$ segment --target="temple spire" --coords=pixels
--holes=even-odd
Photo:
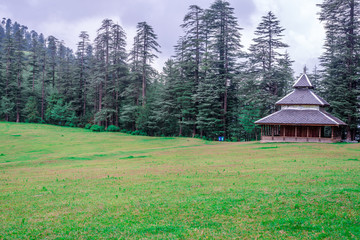
[[[306,75],[307,70],[307,66],[305,65],[304,64],[303,73],[304,74]]]
[[[313,86],[310,81],[307,75],[306,74],[307,73],[302,74],[293,86],[293,88],[313,88]],[[306,72],[306,65],[304,68],[304,72]]]

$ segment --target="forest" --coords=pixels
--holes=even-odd
[[[100,24],[93,41],[85,30],[80,33],[76,50],[72,50],[55,36],[44,36],[11,19],[2,19],[0,27],[0,120],[16,122],[45,123],[65,126],[90,128],[95,131],[121,131],[137,135],[198,137],[210,140],[223,136],[226,141],[247,141],[259,139],[260,132],[254,122],[262,117],[275,111],[275,102],[291,91],[295,78],[292,68],[292,60],[286,50],[289,46],[283,40],[285,30],[274,13],[269,12],[260,19],[251,46],[247,50],[241,45],[242,29],[229,2],[222,0],[215,0],[206,10],[194,5],[190,5],[181,25],[183,32],[174,47],[175,55],[166,61],[161,72],[155,70],[152,64],[162,50],[157,41],[157,34],[149,23],[139,21],[131,49],[126,46],[126,34],[122,27],[109,19],[104,19]],[[346,122],[344,133],[347,140],[355,140],[359,135],[360,89],[359,77],[360,65],[360,0],[324,0],[319,6],[319,23],[325,27],[324,53],[319,57],[321,65],[310,70],[304,69],[315,86],[315,91],[331,104],[329,112]]]

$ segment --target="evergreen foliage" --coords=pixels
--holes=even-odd
[[[119,127],[114,125],[112,125],[108,126],[108,128],[106,130],[106,131],[111,132],[119,132],[120,130],[120,128]]]
[[[240,75],[241,79],[240,92],[240,104],[239,115],[242,131],[242,137],[247,140],[252,139],[259,139],[260,129],[253,123],[258,119],[263,117],[275,111],[274,103],[284,96],[289,92],[294,81],[293,74],[291,67],[292,62],[288,53],[284,49],[289,46],[282,41],[283,33],[285,29],[280,26],[280,22],[272,12],[268,12],[261,20],[255,32],[255,37],[252,44],[249,49],[249,56],[244,68],[248,70],[244,74]]]
[[[77,48],[74,52],[55,36],[45,36],[9,19],[3,19],[0,25],[0,120],[22,122],[38,122],[70,126],[78,126],[97,131],[121,131],[136,135],[200,137],[215,140],[221,136],[230,141],[245,141],[259,139],[260,130],[253,122],[275,110],[274,103],[290,91],[293,81],[292,61],[286,50],[288,46],[283,40],[284,30],[274,13],[269,12],[261,18],[252,43],[246,53],[241,44],[241,30],[230,3],[224,0],[215,0],[207,10],[191,4],[181,26],[183,31],[174,48],[175,55],[165,62],[162,72],[158,73],[152,65],[160,51],[157,35],[151,25],[144,21],[137,24],[135,37],[130,52],[126,50],[126,34],[122,27],[109,19],[103,19],[95,36],[91,36],[85,31],[80,32]],[[325,43],[325,52],[321,58],[322,69],[315,67],[309,75],[318,93],[326,98],[331,104],[330,111],[348,124],[347,139],[354,139],[359,127],[359,48],[359,0],[324,0],[321,6],[320,19],[325,25],[327,36]]]
[[[101,132],[105,131],[105,128],[103,126],[95,125],[97,124],[93,125],[90,127],[91,132],[92,131],[95,132]]]
[[[357,0],[342,1],[338,0],[324,0],[322,4],[319,4],[321,10],[319,19],[325,24],[326,33],[325,46],[324,44],[325,51],[321,58],[321,63],[324,69],[322,81],[325,95],[331,106],[330,112],[347,123],[346,136],[347,140],[354,140],[359,127],[359,102],[360,98],[359,85],[360,61],[360,29],[359,25],[360,9],[360,2]]]

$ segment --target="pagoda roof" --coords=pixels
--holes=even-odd
[[[307,75],[306,74],[302,74],[299,78],[295,83],[293,86],[295,88],[313,88],[313,86],[310,81]]]
[[[326,106],[330,106],[330,104],[322,98],[318,96],[311,90],[307,88],[295,88],[293,91],[278,101],[277,100],[276,105],[311,105]]]
[[[309,110],[295,109],[284,109],[269,115],[255,122],[255,124],[267,125],[312,125],[331,126],[335,126],[346,125],[344,122],[328,113],[325,111],[314,109]]]

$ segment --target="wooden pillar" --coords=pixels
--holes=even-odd
[[[285,141],[286,131],[286,125],[284,125],[283,128],[283,141]]]
[[[272,136],[272,140],[274,140],[274,126],[272,124],[271,128]]]
[[[295,141],[297,141],[297,126],[295,126]]]
[[[263,125],[261,125],[261,138],[263,135]]]
[[[308,137],[309,139],[309,127],[307,125],[307,136],[306,134],[307,138],[307,143],[309,141]]]
[[[319,142],[321,142],[321,125],[319,128]]]
[[[331,130],[331,138],[333,141],[334,137],[334,127],[332,125]]]
[[[263,133],[265,137],[266,135],[266,130],[267,126],[265,125],[264,124]]]

